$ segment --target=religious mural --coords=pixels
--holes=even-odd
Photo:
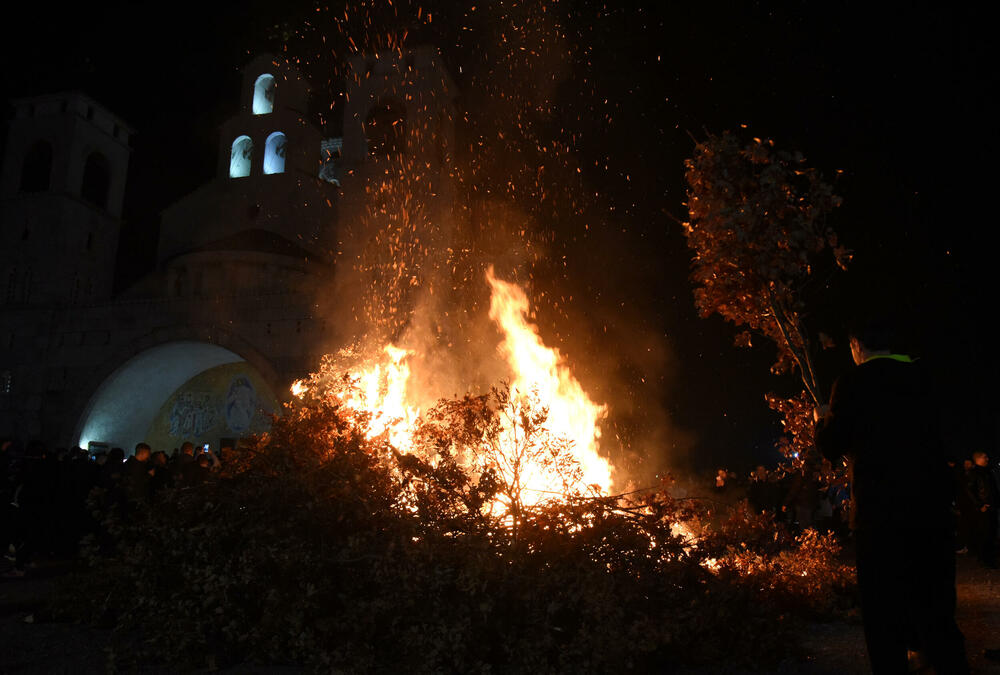
[[[259,406],[257,394],[248,377],[243,374],[233,378],[229,386],[225,402],[225,417],[228,428],[233,432],[241,435],[247,433],[251,429],[251,424]]]
[[[203,435],[216,424],[217,416],[217,411],[211,392],[198,392],[186,391],[179,395],[171,408],[169,420],[170,435],[178,437],[199,437]]]
[[[171,451],[185,441],[190,441],[198,445],[208,444],[217,449],[222,438],[237,439],[269,430],[270,417],[278,408],[278,403],[265,380],[246,362],[237,362],[214,367],[192,378],[178,389],[162,407],[155,417],[147,435],[147,442],[156,450]]]

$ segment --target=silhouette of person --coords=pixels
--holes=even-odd
[[[989,468],[989,457],[986,452],[978,451],[973,454],[973,465],[967,473],[968,494],[971,504],[971,525],[970,550],[974,551],[984,566],[997,569],[997,513],[1000,497],[994,477]]]
[[[856,367],[838,378],[828,405],[817,409],[816,445],[833,463],[846,456],[851,475],[858,580],[865,637],[873,673],[907,673],[908,648],[921,651],[938,673],[968,673],[963,637],[954,619],[956,597],[953,520],[951,511],[952,482],[939,423],[940,410],[923,366],[907,355],[893,353],[891,327],[879,319],[860,324],[851,331],[850,346]]]

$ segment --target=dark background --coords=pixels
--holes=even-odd
[[[779,426],[762,401],[765,390],[792,391],[794,383],[769,376],[770,349],[739,350],[732,346],[733,329],[717,318],[697,319],[687,278],[689,258],[679,223],[685,218],[683,164],[698,137],[745,125],[752,135],[773,138],[780,147],[800,150],[831,179],[845,202],[831,221],[856,256],[849,273],[831,279],[830,291],[808,320],[843,341],[844,317],[865,304],[900,308],[910,326],[906,346],[933,362],[953,411],[959,446],[995,448],[998,435],[993,319],[996,305],[993,196],[997,129],[985,98],[997,85],[985,10],[890,3],[864,7],[838,3],[633,3],[559,2],[548,4],[543,23],[563,36],[565,56],[550,106],[552,133],[570,139],[581,188],[594,195],[585,212],[601,224],[580,234],[573,217],[554,223],[569,261],[565,276],[585,291],[604,281],[615,286],[605,295],[633,300],[638,332],[660,336],[670,355],[656,392],[676,426],[694,434],[686,448],[696,468],[725,463],[743,468],[768,457]],[[213,177],[221,122],[237,111],[241,66],[260,50],[317,53],[317,35],[327,33],[333,46],[342,44],[346,33],[376,32],[385,24],[415,25],[409,42],[430,41],[439,46],[471,108],[495,79],[476,46],[496,37],[482,26],[518,23],[497,2],[454,9],[442,1],[433,26],[412,20],[416,3],[371,3],[334,28],[336,8],[305,2],[246,1],[188,4],[106,2],[89,6],[27,5],[2,28],[4,92],[10,99],[77,88],[99,100],[135,128],[119,266],[118,288],[126,287],[152,265],[159,210]],[[844,347],[823,357],[825,387],[849,360]],[[336,55],[328,55],[306,68],[308,76],[335,71]],[[586,293],[576,295],[577,313],[588,314]],[[336,97],[335,78],[317,97]]]

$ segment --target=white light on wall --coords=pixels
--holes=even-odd
[[[231,151],[230,174],[231,178],[248,177],[250,173],[253,148],[252,140],[249,136],[241,135],[233,142]]]
[[[186,382],[200,373],[219,365],[241,362],[242,358],[233,352],[213,344],[190,341],[167,342],[141,352],[121,365],[100,385],[91,398],[79,426],[78,446],[83,447],[96,440],[131,450],[139,442],[145,440],[156,414],[173,393]]]
[[[264,174],[272,174],[283,173],[285,169],[286,143],[286,136],[281,132],[274,132],[268,136],[265,147],[265,154],[263,168]]]
[[[273,112],[275,89],[275,80],[273,76],[269,74],[262,74],[257,79],[254,86],[254,94],[253,98],[252,111],[254,115],[268,114]]]

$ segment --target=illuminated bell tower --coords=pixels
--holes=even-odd
[[[239,113],[222,125],[219,155],[218,174],[220,178],[239,178],[259,176],[294,176],[303,172],[314,176],[318,169],[319,132],[306,119],[310,86],[296,69],[268,54],[262,54],[244,66]]]
[[[6,276],[0,280],[0,304],[9,305],[93,304],[111,298],[116,254],[122,219],[122,206],[130,151],[129,144],[130,129],[121,119],[82,93],[70,92],[15,101],[0,178],[0,261]]]
[[[326,203],[332,196],[327,184],[319,185],[321,134],[308,116],[309,84],[295,68],[269,54],[261,54],[244,67],[237,113],[222,124],[215,180],[163,211],[158,248],[158,263],[177,267],[178,257],[208,247],[247,246],[248,238],[278,242],[279,238],[318,256],[328,253],[330,248],[321,218],[316,207]]]

